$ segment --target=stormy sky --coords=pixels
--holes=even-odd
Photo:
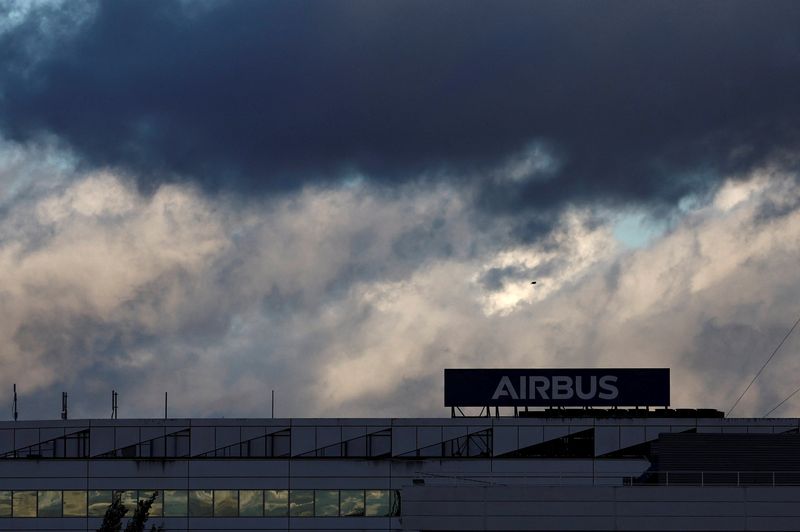
[[[0,0],[0,392],[10,416],[11,384],[19,385],[21,419],[58,417],[62,390],[70,394],[71,417],[108,417],[111,388],[120,392],[120,417],[163,416],[163,392],[169,390],[171,416],[267,416],[273,388],[278,416],[447,416],[441,402],[444,367],[671,367],[674,406],[728,409],[800,314],[800,5],[796,2],[553,2],[357,1],[327,2]],[[759,417],[800,386],[800,334],[790,337],[733,414]],[[800,415],[800,398],[783,405],[774,415]]]

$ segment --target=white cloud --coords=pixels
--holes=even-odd
[[[270,389],[277,389],[279,415],[440,415],[442,368],[460,366],[672,366],[674,404],[727,408],[798,313],[800,211],[785,210],[764,217],[764,208],[799,200],[790,180],[774,173],[725,185],[710,204],[690,210],[666,233],[641,250],[622,249],[613,237],[613,221],[599,223],[580,210],[566,212],[547,241],[524,245],[506,239],[505,221],[475,225],[468,191],[442,186],[409,185],[390,195],[365,185],[307,189],[277,198],[208,197],[185,185],[165,185],[145,196],[120,176],[107,172],[56,180],[11,202],[0,218],[0,364],[0,389],[18,381],[29,402],[55,398],[62,387],[70,391],[75,415],[105,415],[104,399],[112,387],[122,391],[123,415],[158,415],[166,389],[175,415],[265,415]],[[743,401],[741,413],[762,413],[797,385],[792,378],[795,342]],[[43,403],[29,408],[46,413]]]
[[[552,264],[545,273],[527,277],[522,276],[504,284],[501,290],[483,292],[480,296],[485,314],[507,314],[512,312],[520,305],[540,301],[564,289],[565,285],[578,281],[589,272],[595,264],[613,258],[619,251],[608,226],[590,226],[588,213],[571,210],[564,213],[560,222],[547,242],[536,245],[518,245],[502,251],[493,256],[482,256],[474,267],[480,271],[480,275],[472,276],[475,281],[494,269],[512,269],[522,272],[536,272],[541,265]],[[531,281],[536,281],[535,288],[531,285]]]

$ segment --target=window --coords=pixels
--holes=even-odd
[[[267,435],[267,455],[274,457],[289,456],[291,448],[290,430],[284,430],[279,432]]]
[[[38,517],[62,517],[62,495],[61,491],[38,491]]]
[[[340,516],[365,516],[365,499],[364,490],[342,490],[340,493]]]
[[[318,517],[322,517],[339,516],[339,490],[315,490],[315,511],[314,515]]]
[[[391,454],[391,432],[390,428],[385,430],[368,435],[369,456],[374,457],[387,456]]]
[[[366,490],[366,516],[390,516],[390,492],[387,490]]]
[[[367,456],[367,439],[365,435],[361,437],[357,438],[344,442],[345,450],[345,455],[351,457],[360,457]]]
[[[397,490],[390,490],[390,516],[399,516],[401,511],[400,492]]]
[[[112,492],[107,490],[90,490],[88,493],[88,515],[91,517],[103,517],[107,508],[112,503]]]
[[[144,501],[149,499],[154,494],[156,495],[151,506],[149,514],[152,517],[162,517],[163,511],[163,494],[160,490],[151,489],[149,490],[139,490],[138,494],[139,500]],[[129,515],[133,516],[133,509],[129,509]]]
[[[152,490],[50,490],[0,491],[0,518],[16,517],[71,518],[102,517],[111,503],[113,494],[117,494],[129,510],[128,516],[132,515],[138,501],[146,500],[156,493],[150,512],[151,517],[263,517],[318,517],[395,516],[400,514],[399,492],[392,490]]]
[[[265,496],[264,515],[270,517],[284,517],[288,515],[289,511],[288,490],[265,490]]]
[[[262,490],[239,490],[239,515],[245,517],[256,516],[258,517],[263,516],[264,507]]]
[[[238,514],[238,491],[234,490],[214,490],[214,517],[236,517]]]
[[[36,517],[37,503],[37,491],[15,491],[13,494],[13,517]]]
[[[185,429],[175,433],[166,435],[165,448],[165,457],[180,457],[189,456],[190,452],[190,429]]]
[[[164,490],[163,494],[164,502],[164,508],[163,512],[165,517],[183,517],[187,515],[188,503],[188,493],[184,490]]]
[[[136,490],[125,490],[123,491],[116,491],[120,496],[121,501],[128,510],[128,515],[132,515],[134,509],[137,507],[138,495]]]
[[[313,490],[291,490],[289,499],[290,503],[290,515],[293,517],[312,517],[314,514],[314,494]]]
[[[0,517],[12,517],[12,491],[0,491]]]
[[[87,514],[87,492],[82,490],[80,491],[63,491],[63,517],[85,517]]]
[[[213,517],[213,492],[210,490],[189,490],[189,516],[196,517]]]

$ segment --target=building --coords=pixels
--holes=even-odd
[[[797,530],[800,526],[800,419],[736,419],[654,416],[635,418],[545,417],[494,417],[426,419],[241,419],[91,420],[2,422],[0,431],[0,530],[95,530],[114,490],[124,490],[127,501],[159,490],[152,523],[163,523],[168,530]]]
[[[115,490],[129,503],[158,491],[150,522],[171,531],[336,530],[360,531],[665,530],[800,530],[800,419],[726,419],[717,411],[650,409],[541,409],[484,407],[481,416],[428,419],[147,419],[0,421],[0,530],[96,530]]]

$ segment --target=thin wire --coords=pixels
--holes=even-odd
[[[733,405],[729,410],[726,415],[727,418],[739,403],[755,381],[760,375],[791,334],[800,322],[800,316],[791,328],[765,362]]]
[[[790,400],[793,396],[800,392],[800,388],[797,388],[796,390],[770,410],[763,415],[762,414],[762,418],[765,418],[780,407],[785,403]]]

